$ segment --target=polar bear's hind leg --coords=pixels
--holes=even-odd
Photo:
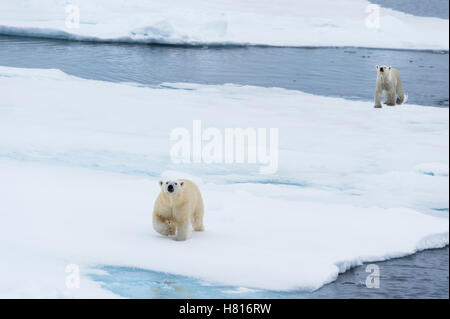
[[[397,95],[396,104],[400,104],[399,105],[405,102],[405,95],[401,87],[400,86],[397,90]]]

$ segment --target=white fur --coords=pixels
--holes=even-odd
[[[380,66],[376,65],[377,73],[376,87],[375,98],[375,108],[382,108],[381,102],[381,98],[383,91],[386,91],[386,99],[385,104],[390,106],[394,106],[397,104],[401,104],[405,102],[405,95],[402,88],[402,81],[399,72],[393,67],[384,65]]]
[[[203,223],[204,207],[202,196],[196,184],[189,180],[181,179],[182,180],[160,181],[161,191],[155,202],[153,216],[153,226],[155,231],[165,236],[170,236],[175,235],[174,239],[181,241],[191,238],[192,228],[196,231],[203,231],[204,227]]]

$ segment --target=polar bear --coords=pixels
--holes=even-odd
[[[383,91],[386,91],[387,93],[385,104],[390,106],[394,106],[397,104],[402,104],[405,100],[405,95],[402,88],[402,81],[399,72],[394,68],[390,66],[380,66],[376,65],[377,73],[376,87],[375,98],[375,108],[381,108],[382,106],[380,101]]]
[[[154,204],[153,219],[153,229],[164,236],[175,235],[174,239],[180,241],[188,239],[191,234],[192,228],[196,231],[204,231],[203,221],[204,211],[204,203],[199,189],[195,183],[189,180],[182,179],[173,181],[159,181],[161,191]]]

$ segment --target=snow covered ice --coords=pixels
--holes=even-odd
[[[0,249],[2,256],[0,267],[0,297],[115,297],[86,276],[98,265],[130,266],[195,277],[209,282],[254,289],[292,290],[297,289],[312,290],[334,280],[339,273],[363,262],[378,261],[410,254],[423,249],[442,247],[448,244],[448,207],[449,178],[448,174],[449,134],[449,109],[410,105],[374,110],[372,101],[352,101],[336,98],[322,97],[291,90],[231,85],[166,84],[154,87],[86,80],[67,75],[57,70],[21,69],[0,67]],[[257,165],[172,164],[169,155],[171,130],[177,127],[191,128],[195,119],[201,119],[204,127],[278,127],[280,134],[279,170],[275,175],[260,175]],[[155,233],[151,225],[152,205],[159,191],[158,178],[191,175],[200,186],[205,202],[205,233],[195,233],[188,242],[176,242]],[[65,267],[69,264],[78,264],[82,272],[80,289],[67,289]]]
[[[76,0],[72,1],[60,0],[23,0],[9,1],[1,0],[0,5],[0,34],[6,34],[97,41],[109,41],[178,44],[189,45],[241,45],[245,44],[287,46],[348,46],[386,48],[448,50],[449,22],[443,19],[426,17],[419,17],[384,8],[374,9],[373,4],[365,0],[329,0],[299,1],[285,0],[281,1],[263,0],[215,0],[211,1],[191,0],[148,1],[140,0]],[[76,12],[66,11],[68,5],[77,7]]]

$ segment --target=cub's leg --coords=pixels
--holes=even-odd
[[[174,235],[175,235],[176,227],[175,229],[175,224],[168,219],[162,217],[156,213],[154,213],[153,216],[153,227],[155,231],[165,236]]]
[[[393,90],[387,92],[387,98],[385,104],[389,106],[395,106],[395,91]]]
[[[194,213],[193,218],[193,227],[195,231],[204,231],[203,219],[204,213],[204,209],[203,202],[197,209]]]
[[[381,102],[381,98],[382,92],[381,90],[376,90],[375,95],[375,106],[373,107],[378,108],[382,108]]]
[[[177,241],[184,241],[190,238],[192,230],[192,226],[190,222],[187,220],[185,220],[183,224],[179,225],[177,225],[177,233],[174,239]]]

